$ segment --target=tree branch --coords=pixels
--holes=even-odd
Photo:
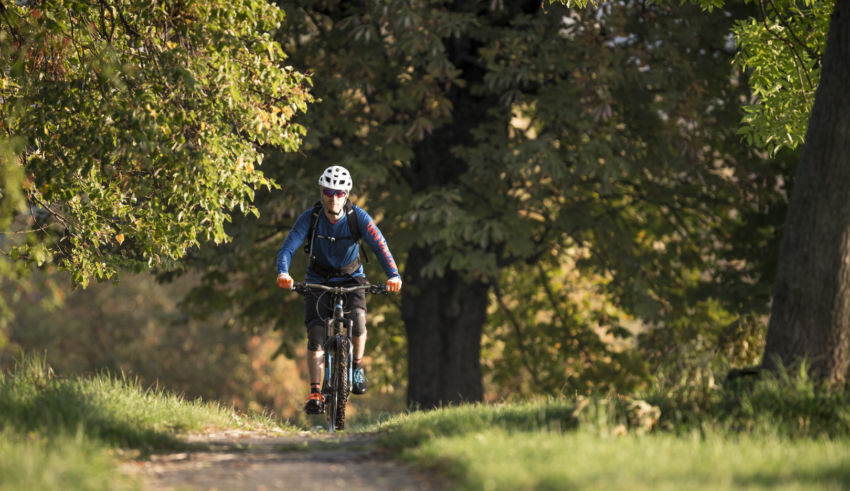
[[[141,36],[126,20],[123,14],[122,9],[118,8],[120,9],[116,9],[118,13],[119,18],[125,30],[130,34],[137,39],[141,38]]]
[[[6,23],[9,27],[9,31],[11,35],[12,35],[19,46],[23,46],[23,41],[18,32],[14,28],[8,17],[8,13],[5,6],[2,2],[2,0],[0,0],[0,15],[5,19]]]
[[[535,370],[531,366],[528,353],[524,346],[522,332],[521,328],[518,321],[511,310],[506,306],[497,280],[492,282],[493,290],[496,296],[499,307],[507,317],[514,330],[516,337],[516,343],[520,350],[522,363],[528,372],[536,386],[540,386],[540,382]]]
[[[115,26],[115,18],[114,13],[111,6],[107,4],[105,0],[99,0],[100,22],[102,36],[111,44],[112,40],[114,36]],[[110,31],[108,37],[106,31],[104,10],[108,11],[111,18],[111,26]]]
[[[542,284],[548,299],[556,316],[559,320],[565,332],[572,334],[572,330],[569,326],[566,319],[558,305],[558,303],[547,277],[542,265],[538,263],[537,266],[537,270],[539,279]]]
[[[797,45],[802,49],[807,52],[810,57],[814,59],[819,59],[820,55],[813,50],[807,47],[805,43],[802,42],[793,30],[790,25],[788,25],[783,17],[779,14],[779,9],[773,0],[768,0],[776,13],[779,20],[786,29],[794,39]]]

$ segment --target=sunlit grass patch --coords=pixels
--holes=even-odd
[[[504,429],[520,431],[561,430],[571,429],[577,427],[576,402],[563,399],[553,399],[546,402],[530,402],[498,405],[476,404],[439,408],[427,411],[409,413],[378,423],[377,428],[385,431],[384,444],[392,446],[410,446],[435,437],[472,433],[499,427]]]
[[[385,433],[381,443],[408,460],[448,476],[462,489],[741,489],[764,488],[799,489],[850,489],[850,436],[846,422],[845,394],[820,392],[807,385],[796,387],[785,382],[769,379],[756,386],[713,394],[707,404],[699,404],[656,393],[653,398],[661,407],[627,396],[559,398],[510,404],[472,404],[404,414],[376,424]],[[664,410],[676,413],[665,419]]]
[[[594,432],[508,432],[501,428],[457,436],[446,436],[426,441],[418,448],[407,451],[407,457],[418,459],[422,465],[442,470],[465,489],[705,489],[764,488],[801,489],[846,489],[850,484],[850,444],[844,441],[816,440],[782,440],[777,438],[746,436],[736,439],[715,435],[675,435],[669,434],[602,436]]]
[[[181,396],[160,389],[143,388],[136,380],[106,374],[90,377],[58,377],[39,358],[24,359],[9,373],[0,375],[0,425],[11,427],[20,432],[33,432],[46,435],[83,432],[87,436],[111,445],[151,450],[174,448],[180,445],[177,435],[183,433],[200,432],[208,428],[259,429],[280,429],[267,415],[242,415],[216,402],[188,401]]]
[[[58,377],[43,360],[37,357],[22,359],[9,373],[0,373],[0,489],[93,489],[136,489],[139,485],[119,472],[116,454],[124,449],[133,449],[130,455],[143,455],[150,452],[165,451],[187,446],[180,437],[187,434],[209,431],[238,430],[278,433],[293,430],[277,423],[267,414],[243,415],[216,402],[188,401],[181,396],[159,389],[143,388],[139,382],[126,377],[104,374],[88,377]]]

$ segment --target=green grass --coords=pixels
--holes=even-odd
[[[583,430],[565,433],[543,432],[510,432],[500,428],[464,435],[435,438],[408,452],[406,457],[417,459],[422,465],[441,470],[458,483],[460,488],[492,490],[503,489],[742,489],[774,488],[789,489],[847,489],[850,484],[850,446],[847,441],[815,440],[789,441],[775,438],[746,436],[734,439],[718,435],[678,435],[667,434],[604,436]]]
[[[163,390],[143,388],[137,381],[105,374],[89,377],[58,377],[40,358],[24,358],[8,373],[0,374],[0,489],[122,489],[135,486],[117,471],[115,449],[131,449],[139,455],[182,448],[187,446],[177,437],[181,434],[205,431],[212,428],[278,431],[283,429],[265,415],[241,415],[219,404],[200,401],[189,401]]]
[[[561,399],[552,399],[545,402],[531,402],[495,405],[480,404],[441,408],[420,412],[411,413],[391,418],[377,425],[378,430],[383,432],[382,443],[387,446],[399,449],[418,445],[433,438],[477,433],[498,428],[514,431],[538,432],[545,430],[559,431],[577,428],[578,424],[576,401]]]
[[[376,429],[382,433],[381,443],[393,453],[452,479],[460,489],[490,490],[529,489],[850,489],[850,405],[847,392],[820,390],[804,379],[787,377],[697,393],[692,387],[687,397],[676,391],[646,395],[655,408],[630,397],[556,398],[543,401],[491,405],[475,404],[404,414],[376,424]]]
[[[850,391],[822,390],[800,373],[721,387],[690,385],[635,397],[613,396],[562,398],[506,404],[474,404],[387,416],[375,425],[353,429],[380,433],[382,445],[393,453],[446,476],[460,489],[846,489],[850,487]],[[139,484],[119,473],[116,458],[128,448],[134,455],[183,448],[179,435],[215,428],[228,429],[281,430],[268,416],[243,416],[219,404],[187,400],[162,390],[144,388],[132,380],[107,374],[90,377],[57,377],[39,358],[28,358],[0,377],[0,491],[16,489],[137,489]],[[302,451],[311,445],[294,445],[277,450]]]
[[[110,490],[120,491],[140,488],[138,483],[118,472],[114,456],[104,444],[85,437],[81,434],[74,435],[62,434],[51,436],[45,436],[33,433],[22,434],[11,430],[0,432],[0,490]]]

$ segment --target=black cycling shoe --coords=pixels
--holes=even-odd
[[[305,403],[304,409],[307,414],[322,414],[324,411],[324,398],[321,393],[311,393],[309,397]]]
[[[367,390],[367,378],[365,373],[365,369],[362,367],[353,370],[353,382],[351,392],[355,394],[360,395],[364,394]]]

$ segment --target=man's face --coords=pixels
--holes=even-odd
[[[335,215],[339,215],[343,208],[347,198],[348,193],[344,191],[334,190],[323,188],[321,194],[322,203],[326,209]]]

